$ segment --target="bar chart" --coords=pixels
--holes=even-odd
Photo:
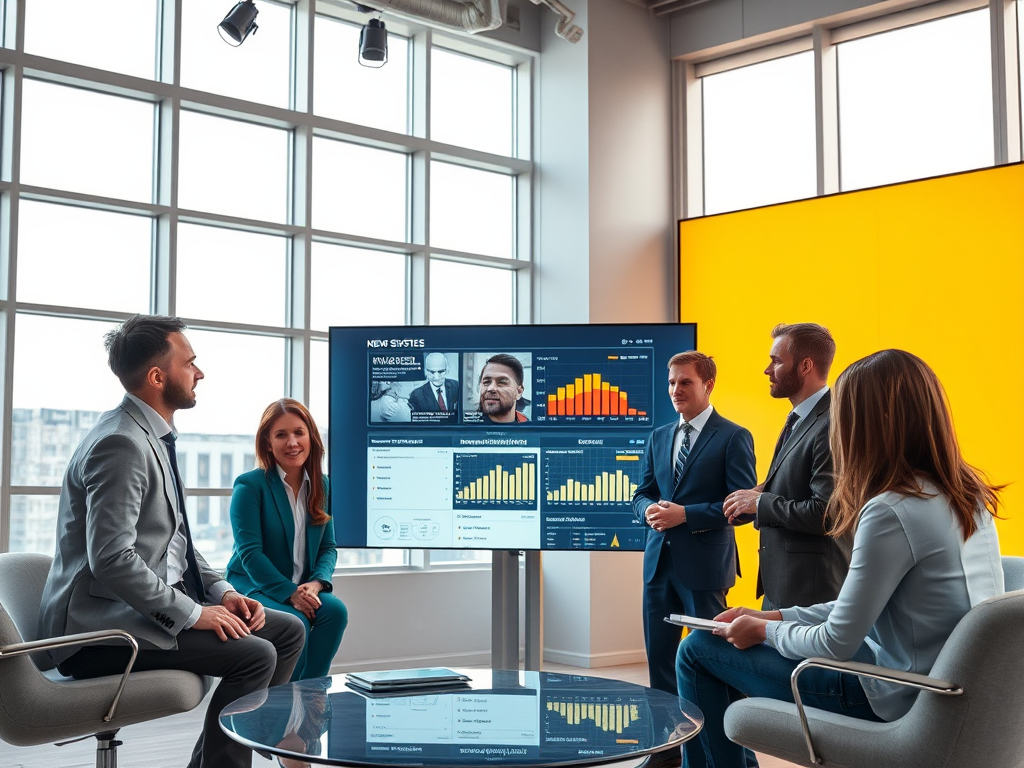
[[[545,705],[546,737],[577,738],[587,736],[589,741],[602,741],[610,736],[617,743],[637,743],[640,739],[616,738],[629,735],[629,729],[645,728],[642,710],[647,710],[636,703],[620,700],[608,702],[609,697],[597,696],[548,698]]]
[[[618,350],[561,350],[556,354],[537,358],[535,365],[535,384],[537,391],[538,416],[549,422],[650,423],[652,388],[651,356],[643,350],[630,349],[628,353]]]
[[[590,507],[617,506],[630,506],[633,494],[640,480],[642,457],[641,450],[625,450],[610,448],[576,448],[578,449],[549,450],[544,452],[544,497],[547,507],[553,508],[586,506]]]
[[[454,457],[453,477],[454,481],[453,504],[455,509],[535,509],[537,505],[537,453],[499,452],[479,453],[455,452]]]

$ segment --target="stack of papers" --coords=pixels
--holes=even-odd
[[[358,689],[373,692],[395,692],[430,688],[460,686],[468,687],[469,677],[446,668],[417,668],[413,669],[390,670],[349,673],[345,676],[348,684]]]

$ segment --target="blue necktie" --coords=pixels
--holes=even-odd
[[[683,438],[676,458],[674,470],[674,479],[677,484],[681,476],[690,452],[691,443],[690,442],[690,437],[693,427],[688,423],[683,423],[681,428],[683,431]]]
[[[182,482],[176,458],[175,442],[176,438],[171,432],[160,438],[166,447],[170,462],[179,508],[181,512],[186,541],[186,557],[187,569],[182,579],[190,596],[199,602],[205,602],[206,595],[195,554],[186,514]]]

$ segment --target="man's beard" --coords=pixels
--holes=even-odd
[[[176,382],[169,381],[162,394],[164,404],[171,410],[176,410],[189,409],[195,407],[196,403],[196,399],[192,390],[182,386]]]
[[[795,365],[785,372],[781,379],[777,379],[777,383],[771,389],[771,396],[778,399],[789,398],[797,394],[800,390],[802,386],[802,382],[796,370]]]
[[[490,417],[499,417],[506,416],[514,409],[515,402],[513,401],[510,405],[506,406],[500,401],[486,401],[481,398],[479,410]]]

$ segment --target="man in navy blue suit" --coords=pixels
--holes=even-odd
[[[668,391],[679,420],[653,430],[646,448],[642,480],[633,497],[634,514],[648,527],[644,557],[644,628],[651,687],[676,694],[675,657],[681,635],[680,628],[663,620],[672,612],[711,619],[726,609],[726,595],[739,570],[733,528],[724,520],[723,503],[728,493],[753,486],[756,474],[752,435],[748,430],[720,416],[709,401],[718,373],[713,359],[694,350],[674,355],[668,363]]]

